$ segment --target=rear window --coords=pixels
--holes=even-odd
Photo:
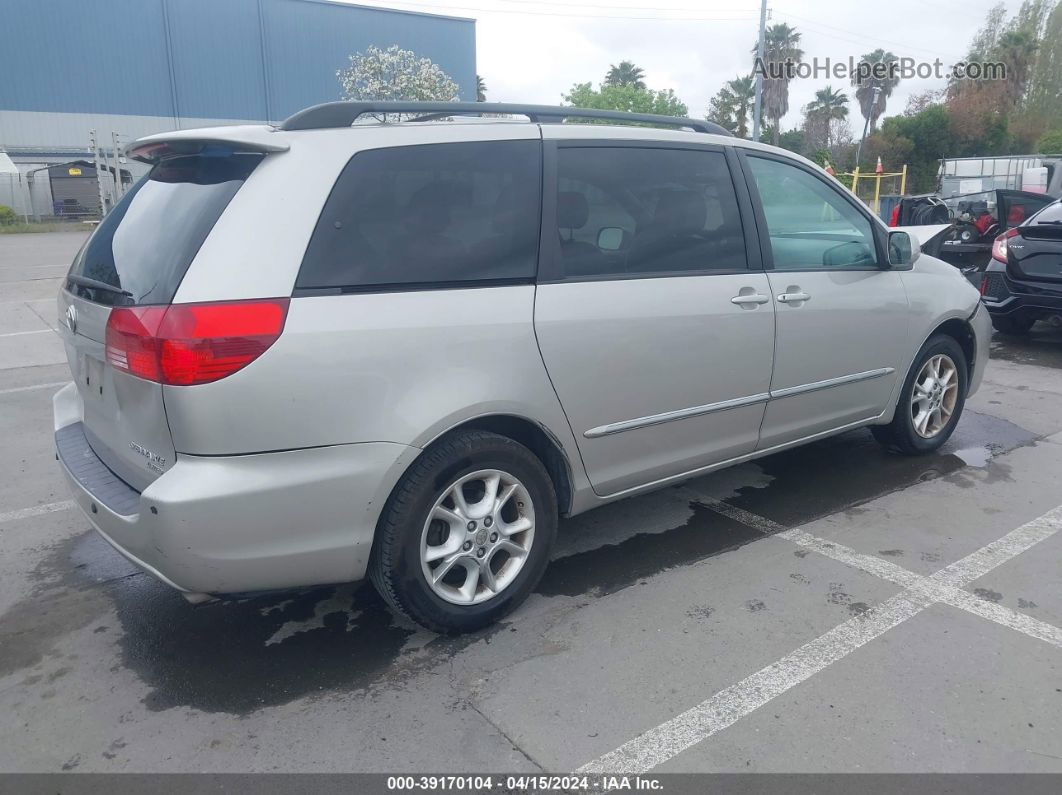
[[[1032,218],[1030,226],[1042,224],[1051,226],[1062,225],[1062,202],[1056,202],[1046,206]]]
[[[356,154],[341,173],[323,209],[306,252],[296,284],[298,289],[374,289],[533,279],[536,267],[540,218],[541,148],[539,141],[498,141],[439,144],[369,150]]]
[[[127,305],[170,303],[189,265],[226,206],[261,159],[262,155],[222,153],[206,153],[168,158],[158,164],[128,192],[103,220],[74,260],[66,287],[74,293],[100,303]]]

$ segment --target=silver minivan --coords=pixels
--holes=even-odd
[[[731,136],[709,122],[575,109],[478,103],[341,103],[310,107],[281,124],[182,131],[139,139],[127,153],[152,167],[101,223],[75,259],[57,301],[73,381],[54,397],[55,439],[61,466],[85,515],[118,552],[195,602],[221,595],[353,581],[369,576],[390,605],[432,630],[475,630],[514,609],[532,590],[548,563],[558,518],[860,426],[903,454],[930,453],[947,440],[986,366],[990,326],[975,289],[952,267],[921,253],[913,234],[890,230],[822,169],[792,153]]]

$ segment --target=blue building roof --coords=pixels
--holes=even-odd
[[[475,33],[474,20],[316,0],[5,0],[3,16],[5,30],[0,55],[0,110],[159,116],[187,119],[279,120],[308,105],[341,98],[336,71],[349,65],[349,56],[372,45],[384,47],[396,44],[431,59],[459,84],[461,100],[475,100]]]

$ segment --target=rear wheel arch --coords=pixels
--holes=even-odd
[[[469,430],[481,430],[504,436],[525,446],[537,457],[545,468],[554,486],[560,515],[568,516],[571,510],[575,484],[572,462],[561,441],[541,423],[521,415],[504,413],[494,413],[468,418],[439,430],[428,442],[419,444],[423,451],[407,465],[406,471],[413,467],[417,460],[434,447],[440,440],[456,431]]]
[[[448,430],[483,430],[507,437],[525,446],[539,458],[549,475],[555,489],[560,516],[568,516],[572,505],[573,483],[571,464],[560,442],[539,423],[517,415],[495,414],[470,419]]]

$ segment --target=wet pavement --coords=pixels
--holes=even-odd
[[[901,589],[896,582],[791,540],[790,527],[924,578],[1062,504],[1062,332],[1039,323],[1028,338],[995,338],[984,388],[969,403],[955,435],[938,454],[914,459],[886,452],[861,429],[562,521],[555,557],[532,598],[502,624],[462,638],[436,636],[392,615],[366,584],[267,594],[193,606],[123,560],[73,510],[32,511],[68,499],[51,454],[50,396],[65,374],[51,324],[57,273],[80,243],[80,235],[44,235],[0,244],[0,438],[6,439],[0,488],[0,770],[49,771],[494,771],[570,770],[604,755],[811,643],[845,622],[871,622]],[[1062,770],[1062,649],[1045,626],[1062,626],[1062,533],[962,585],[978,600],[1006,610],[1007,625],[936,603],[720,729],[707,732],[661,764],[660,770],[857,771]]]

